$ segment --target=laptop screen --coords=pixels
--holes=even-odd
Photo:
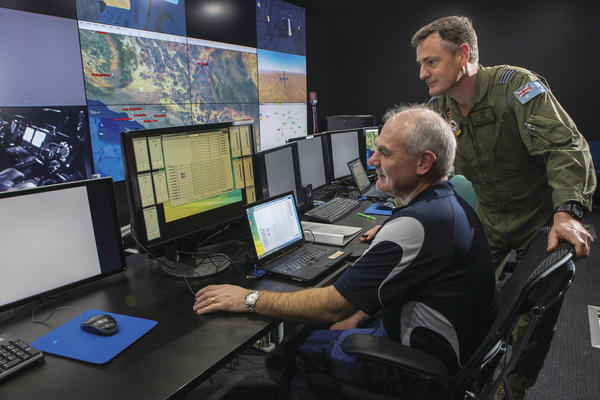
[[[286,247],[304,239],[294,200],[293,193],[286,193],[286,194],[269,199],[263,202],[256,203],[246,208],[247,215],[253,242],[258,260],[261,260],[270,255]]]
[[[355,181],[357,187],[360,193],[364,192],[369,188],[370,184],[368,177],[364,168],[359,158],[349,161],[348,166],[353,177]]]

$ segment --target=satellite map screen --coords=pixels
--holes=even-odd
[[[258,81],[256,49],[196,39],[188,39],[188,51],[190,78],[191,96],[192,103],[235,103],[258,102]]]
[[[81,54],[88,102],[97,101],[103,104],[175,104],[189,102],[189,78],[186,42],[185,38],[176,36],[123,28],[119,28],[80,21]]]
[[[143,129],[162,128],[192,124],[190,104],[160,105],[146,105],[142,104],[110,106],[90,103],[89,108],[89,122],[95,172],[105,176],[111,176],[116,181],[124,180],[122,158],[121,160],[120,132]]]

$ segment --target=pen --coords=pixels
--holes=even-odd
[[[375,220],[376,218],[372,216],[367,215],[361,212],[359,212],[355,214],[357,215],[364,218],[371,220]]]

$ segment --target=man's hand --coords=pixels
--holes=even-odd
[[[369,318],[368,314],[364,313],[363,311],[359,310],[346,319],[339,321],[329,327],[329,330],[340,330],[353,329],[358,327],[361,322]]]
[[[219,311],[242,312],[246,312],[247,308],[245,302],[245,297],[251,290],[232,285],[210,285],[199,290],[196,294],[196,300],[192,309],[198,314],[204,314]]]
[[[551,252],[557,247],[560,240],[564,240],[570,243],[574,246],[576,252],[575,259],[584,258],[590,254],[590,245],[593,241],[592,237],[579,221],[572,217],[569,213],[561,212],[554,213],[554,222],[551,230],[549,234],[547,251]]]
[[[381,225],[375,225],[375,226],[367,231],[366,231],[364,235],[360,236],[359,240],[362,242],[368,242],[370,243],[373,239],[376,233],[381,227]]]

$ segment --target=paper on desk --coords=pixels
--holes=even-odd
[[[362,231],[361,227],[346,226],[342,225],[328,224],[306,221],[301,221],[304,233],[305,241],[338,246],[343,246],[355,237]]]

